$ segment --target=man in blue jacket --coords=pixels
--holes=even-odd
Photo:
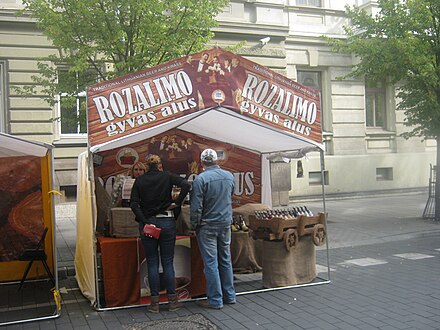
[[[190,212],[191,224],[197,235],[197,239],[204,265],[207,289],[207,300],[199,304],[206,308],[221,309],[224,304],[233,304],[237,301],[233,281],[233,273],[230,254],[232,211],[232,197],[234,190],[234,176],[229,172],[220,168],[217,164],[218,160],[217,153],[211,149],[206,149],[201,154],[201,160],[204,171],[197,176],[192,185]]]

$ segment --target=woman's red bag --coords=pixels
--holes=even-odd
[[[144,228],[143,229],[144,234],[152,237],[156,239],[157,239],[160,237],[161,229],[152,224],[145,224]]]

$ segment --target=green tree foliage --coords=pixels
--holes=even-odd
[[[435,138],[437,142],[437,178],[440,178],[440,47],[440,0],[378,0],[378,13],[374,15],[366,12],[360,7],[346,7],[346,11],[351,24],[345,27],[347,40],[328,39],[331,45],[338,51],[356,55],[359,61],[354,66],[349,76],[366,76],[370,79],[375,80],[386,79],[398,87],[398,110],[403,110],[405,114],[404,124],[409,127],[408,131],[402,134],[406,138],[413,136]],[[440,179],[436,186],[436,219],[440,219],[440,195]]]
[[[49,102],[53,102],[54,98],[60,91],[73,95],[79,91],[84,90],[84,86],[156,65],[181,56],[202,50],[213,35],[211,29],[217,25],[215,17],[228,4],[228,0],[62,0],[23,0],[25,7],[24,13],[29,14],[36,19],[38,27],[44,32],[58,50],[57,54],[41,60],[39,64],[40,75],[34,77],[35,84],[42,86]],[[58,84],[58,68],[63,64],[74,79],[64,81],[62,85]],[[32,93],[32,87],[26,91]]]
[[[378,15],[373,16],[358,7],[346,8],[351,25],[345,27],[347,40],[329,40],[335,49],[341,52],[354,54],[358,57],[359,61],[353,68],[349,76],[367,76],[373,80],[389,79],[390,83],[399,83],[398,98],[399,98],[398,109],[404,110],[406,115],[405,124],[412,128],[404,136],[440,137],[440,0],[378,0],[379,10]]]

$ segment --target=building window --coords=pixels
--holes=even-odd
[[[317,71],[306,71],[298,70],[297,73],[297,77],[298,83],[299,83],[306,86],[311,88],[318,92],[320,95],[322,91],[321,72]]]
[[[60,99],[58,104],[59,108],[60,116],[60,131],[62,135],[69,134],[83,134],[87,133],[86,112],[86,98],[85,91],[74,96],[69,96],[65,93],[60,94]]]
[[[296,0],[296,4],[299,6],[309,6],[318,7],[322,7],[322,0]]]
[[[322,83],[321,72],[319,71],[308,71],[298,70],[297,73],[297,82],[302,85],[306,86],[314,90],[319,94],[321,102],[321,123],[323,131],[328,129],[325,124],[324,117],[324,104],[322,94]]]
[[[309,172],[309,185],[311,186],[322,185],[322,179],[321,172]],[[324,171],[324,185],[329,185],[329,176],[328,171]]]
[[[86,96],[86,86],[96,82],[93,72],[87,72],[83,74],[69,72],[67,69],[58,69],[58,80],[61,90],[66,91],[59,94],[58,113],[59,131],[61,135],[85,135],[87,132],[87,122],[86,115],[87,111]]]
[[[393,179],[393,168],[389,167],[387,168],[376,168],[376,181],[392,181]]]
[[[387,125],[386,108],[386,94],[385,83],[384,81],[378,82],[373,82],[366,79],[366,92],[365,96],[366,110],[366,123],[367,127],[376,128],[381,128],[386,129]]]
[[[5,132],[6,126],[6,75],[5,77],[6,73],[5,67],[6,68],[5,62],[0,61],[0,132]]]

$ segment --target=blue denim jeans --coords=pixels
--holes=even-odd
[[[218,307],[222,307],[224,302],[232,302],[236,300],[236,294],[233,282],[233,272],[230,253],[231,233],[230,225],[211,225],[207,224],[197,228],[197,238],[201,254],[204,264],[204,271],[206,279],[207,293],[208,303],[213,306]]]
[[[158,296],[160,289],[159,260],[159,247],[160,249],[160,260],[162,265],[164,284],[168,294],[175,294],[175,274],[173,262],[176,238],[176,222],[174,218],[162,218],[150,217],[148,220],[149,223],[153,224],[162,229],[159,239],[152,238],[141,234],[141,238],[145,255],[147,261],[148,273],[148,279],[150,288],[151,296]]]

